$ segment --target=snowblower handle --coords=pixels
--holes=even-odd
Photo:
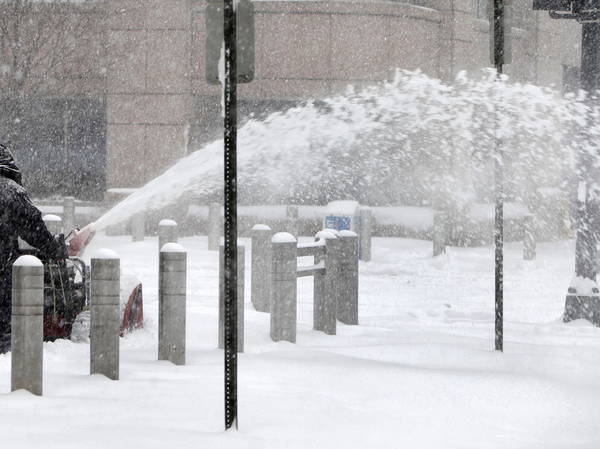
[[[68,254],[72,257],[81,255],[86,247],[90,242],[95,235],[95,231],[91,225],[89,225],[80,230],[76,229],[71,232],[70,235],[71,236],[67,242]]]

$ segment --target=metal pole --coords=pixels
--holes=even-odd
[[[503,155],[502,144],[496,133],[495,140],[494,171],[495,181],[495,230],[494,234],[495,248],[495,349],[499,351],[503,351],[503,235],[503,205],[504,197],[503,186],[504,182],[503,163]],[[504,0],[494,0],[494,9],[493,13],[494,23],[494,63],[497,74],[497,81],[500,82],[503,70],[504,56]],[[496,119],[495,128],[497,134],[498,123]]]
[[[592,175],[589,170],[594,166],[593,156],[589,152],[581,151],[578,155],[578,191],[576,213],[576,251],[575,272],[576,276],[592,280],[596,279],[595,261],[596,257],[596,241],[590,216],[589,205]],[[581,87],[587,92],[590,104],[595,100],[591,98],[599,87],[600,67],[600,53],[597,48],[600,41],[600,22],[582,23]],[[589,136],[584,136],[584,139],[589,139]]]
[[[224,205],[224,293],[225,297],[224,312],[224,336],[225,340],[224,357],[225,426],[228,430],[233,426],[238,429],[237,410],[237,172],[237,99],[236,34],[236,12],[234,6],[234,0],[224,0],[224,67],[225,71],[224,88]]]

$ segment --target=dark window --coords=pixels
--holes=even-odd
[[[18,163],[23,173],[23,179],[32,196],[40,198],[64,195],[69,195],[86,200],[102,200],[106,187],[106,130],[104,102],[93,99],[52,99],[28,100],[21,108],[19,126],[6,121],[0,123],[0,141],[6,141],[5,136],[10,136],[18,129],[18,136],[12,138],[9,143],[12,147]],[[16,103],[12,100],[5,99],[0,102],[8,109],[14,108]]]

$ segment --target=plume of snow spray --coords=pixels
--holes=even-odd
[[[437,195],[458,201],[462,198],[488,199],[494,183],[490,182],[495,132],[502,139],[505,150],[507,192],[516,200],[542,186],[561,186],[572,173],[572,160],[575,147],[595,155],[598,149],[585,146],[574,137],[586,123],[586,115],[600,113],[588,110],[582,96],[563,97],[553,90],[532,85],[495,81],[495,72],[486,70],[481,79],[470,79],[461,73],[451,86],[417,72],[398,71],[392,81],[375,84],[358,91],[349,88],[345,94],[320,101],[309,101],[286,111],[274,113],[263,120],[250,120],[239,130],[239,189],[241,202],[293,202],[323,203],[336,199],[355,199],[368,204],[420,204]],[[175,204],[186,196],[212,198],[222,189],[223,141],[217,140],[187,156],[114,207],[95,223],[98,230],[125,220],[141,210],[154,210]],[[592,127],[587,132],[600,136],[600,126]]]

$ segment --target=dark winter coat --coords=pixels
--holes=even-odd
[[[46,255],[53,256],[62,251],[62,247],[55,239],[47,229],[42,219],[42,214],[31,202],[27,192],[21,185],[21,173],[17,166],[11,153],[6,147],[0,144],[0,353],[6,351],[10,344],[11,292],[12,263],[19,257],[18,238],[19,237]]]

